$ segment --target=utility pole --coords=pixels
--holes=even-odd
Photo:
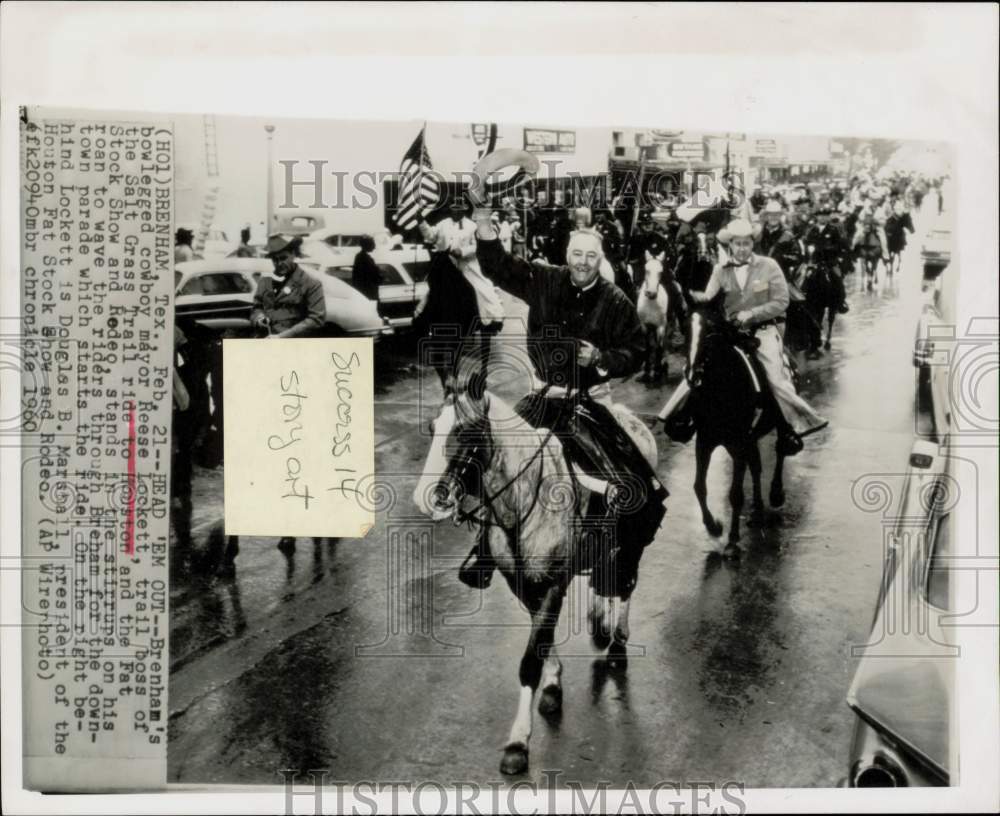
[[[272,124],[268,124],[264,126],[267,135],[267,178],[266,225],[264,241],[275,231],[274,191],[273,186],[273,133],[276,127]]]

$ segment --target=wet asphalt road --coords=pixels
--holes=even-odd
[[[725,539],[712,539],[703,528],[693,491],[694,449],[657,434],[660,474],[671,491],[665,523],[644,556],[632,607],[628,669],[613,669],[591,645],[585,629],[582,581],[574,583],[557,635],[563,666],[563,716],[551,723],[536,715],[527,778],[543,782],[543,771],[561,771],[560,781],[649,787],[659,781],[740,781],[751,787],[833,786],[845,773],[853,718],[843,699],[854,669],[849,646],[864,642],[872,617],[882,558],[882,518],[854,506],[851,485],[865,474],[903,470],[913,437],[914,372],[911,359],[920,285],[919,226],[897,281],[869,294],[849,281],[851,313],[836,322],[832,350],[804,367],[803,393],[832,423],[785,467],[787,501],[762,530],[743,526],[743,560],[732,564],[715,557]],[[499,578],[482,594],[460,585],[454,571],[472,542],[469,530],[416,518],[410,497],[428,442],[414,431],[434,415],[441,395],[435,375],[386,343],[376,395],[376,467],[394,489],[366,540],[299,540],[293,553],[281,552],[273,539],[242,539],[234,579],[178,575],[172,589],[169,782],[280,784],[280,769],[328,769],[328,780],[499,781],[499,758],[518,702],[517,670],[528,632],[528,617]],[[222,471],[197,470],[195,526],[201,548],[221,515]],[[655,415],[681,375],[676,356],[666,384],[653,388],[631,381],[615,385],[616,399],[644,415]],[[729,458],[718,449],[709,477],[710,506],[728,530]],[[525,392],[525,379],[499,365],[492,387],[511,402]],[[764,440],[765,480],[773,464],[771,440]]]

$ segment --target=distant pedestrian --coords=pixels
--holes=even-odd
[[[374,238],[369,235],[363,235],[360,241],[360,250],[355,257],[352,270],[352,286],[370,300],[375,302],[377,307],[379,302],[379,290],[381,279],[379,268],[372,256],[375,246]]]
[[[251,231],[249,225],[240,230],[240,244],[233,252],[229,253],[228,257],[245,258],[253,258],[257,257],[257,253],[250,245]]]

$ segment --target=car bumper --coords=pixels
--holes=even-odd
[[[947,776],[943,776],[915,758],[895,741],[872,726],[860,716],[857,716],[848,775],[845,783],[847,787],[928,787],[947,786],[949,782]]]

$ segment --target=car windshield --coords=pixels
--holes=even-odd
[[[419,261],[403,263],[404,268],[414,282],[421,282],[425,281],[429,273],[430,265],[430,261]]]
[[[244,276],[236,272],[219,272],[195,276],[190,279],[177,294],[184,296],[189,295],[203,295],[207,296],[249,293],[253,291],[253,286]]]
[[[380,274],[380,281],[381,285],[398,285],[404,283],[403,278],[395,267],[389,264],[381,263],[378,267]]]

